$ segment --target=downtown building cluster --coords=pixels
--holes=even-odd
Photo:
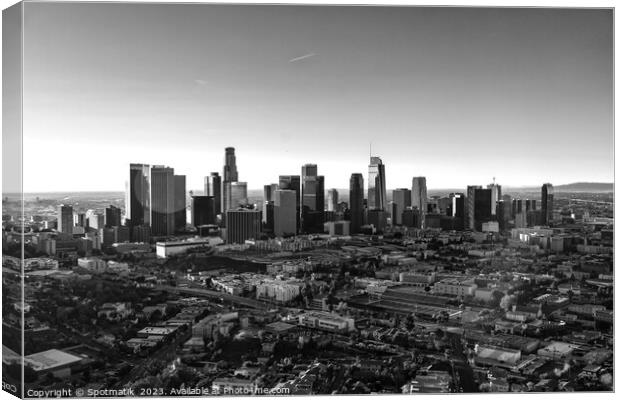
[[[389,199],[386,187],[386,166],[380,157],[371,155],[366,180],[363,173],[351,173],[347,203],[336,189],[325,189],[325,177],[320,175],[317,164],[303,164],[300,175],[279,175],[278,182],[264,185],[262,201],[251,204],[248,199],[248,184],[240,181],[234,147],[227,147],[225,151],[222,175],[214,171],[204,178],[203,195],[187,194],[185,175],[176,175],[172,167],[133,163],[129,167],[129,179],[126,185],[125,216],[123,221],[120,208],[110,205],[103,214],[90,210],[86,213],[76,213],[70,205],[60,205],[58,209],[58,231],[70,235],[85,231],[85,238],[94,242],[94,248],[127,241],[148,243],[155,239],[161,241],[176,234],[195,232],[201,236],[221,236],[228,244],[243,244],[246,240],[253,239],[327,233],[333,236],[345,236],[355,234],[380,234],[391,230],[408,229],[433,229],[486,232],[498,232],[510,229],[549,225],[553,218],[553,186],[546,182],[541,189],[541,200],[514,198],[502,192],[502,186],[494,182],[486,186],[468,185],[465,192],[455,192],[442,196],[428,196],[426,176],[412,176],[411,188],[395,188]]]

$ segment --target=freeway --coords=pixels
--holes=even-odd
[[[222,299],[225,301],[257,309],[265,309],[269,307],[268,304],[254,299],[233,295],[208,289],[200,288],[181,287],[165,285],[158,285],[156,288],[170,292],[202,297]]]

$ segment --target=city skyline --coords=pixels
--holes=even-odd
[[[327,188],[346,188],[351,173],[367,171],[369,148],[386,163],[386,188],[409,187],[412,176],[426,176],[429,189],[464,187],[470,183],[487,184],[495,177],[505,187],[538,186],[544,179],[555,183],[613,182],[612,69],[611,11],[599,9],[426,8],[210,5],[122,4],[28,3],[24,43],[24,192],[123,190],[126,165],[133,162],[174,165],[177,172],[187,176],[187,189],[202,189],[204,176],[221,171],[223,147],[237,148],[237,166],[250,190],[259,190],[282,174],[298,174],[302,164],[319,164]],[[40,160],[50,159],[49,149],[61,149],[69,157],[53,155],[54,168],[40,168]],[[93,159],[87,168],[74,168],[74,157],[85,152]],[[60,183],[53,175],[59,170],[72,170],[72,180]],[[115,30],[109,30],[106,21],[115,20]],[[62,148],[57,142],[62,132]]]

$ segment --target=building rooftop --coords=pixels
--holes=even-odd
[[[36,371],[44,371],[76,363],[82,360],[82,358],[72,354],[56,349],[50,349],[42,352],[29,355],[24,357],[24,362],[34,369]]]

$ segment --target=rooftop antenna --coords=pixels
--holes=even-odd
[[[369,142],[369,157],[372,157],[372,142]]]
[[[494,176],[493,179],[493,185],[495,185],[496,178]]]

